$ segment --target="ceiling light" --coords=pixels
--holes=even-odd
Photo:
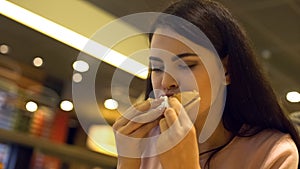
[[[61,102],[60,107],[61,109],[65,111],[69,111],[73,110],[73,103],[69,101],[65,100]]]
[[[26,103],[26,107],[25,105],[27,111],[31,112],[35,112],[38,108],[38,107],[37,103],[33,102],[34,101],[30,101]]]
[[[300,102],[300,93],[295,91],[291,91],[293,92],[288,92],[286,96],[286,99],[290,102],[295,103]]]
[[[119,68],[136,76],[143,79],[146,79],[148,74],[148,70],[147,66],[127,57],[120,53],[113,50],[111,50],[107,47],[100,44],[99,43],[79,34],[69,29],[47,19],[23,8],[11,2],[3,0],[0,0],[0,13],[5,16],[14,20],[35,30],[55,39],[87,54],[103,61],[114,66]],[[126,64],[121,64],[126,60]]]
[[[104,104],[105,108],[109,109],[110,110],[114,110],[118,108],[118,102],[116,100],[112,99],[108,99],[106,100],[105,100]]]
[[[73,76],[73,81],[76,83],[78,83],[82,81],[82,75],[79,73],[74,73]]]
[[[265,49],[261,52],[261,56],[265,59],[267,60],[270,59],[272,54],[270,50],[266,49]]]
[[[89,70],[89,64],[87,62],[80,60],[76,61],[73,63],[73,69],[79,72],[85,72]]]
[[[0,45],[0,53],[3,54],[7,54],[9,51],[9,46],[4,44]]]
[[[34,57],[33,64],[35,67],[41,67],[43,63],[43,59],[39,57],[36,57],[35,59]]]

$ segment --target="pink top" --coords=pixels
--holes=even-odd
[[[277,131],[271,130],[265,130],[251,137],[236,137],[225,147],[216,154],[210,163],[210,169],[298,169],[298,151],[296,146],[294,142],[289,135]],[[162,169],[162,168],[157,157],[154,157],[143,159],[141,169]],[[201,168],[204,169],[204,164],[208,158],[208,154],[207,156],[200,156],[200,162]]]

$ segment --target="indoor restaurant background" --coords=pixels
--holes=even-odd
[[[81,40],[85,40],[89,38],[103,26],[120,17],[140,12],[159,12],[174,1],[170,0],[62,0],[49,0],[45,1],[33,0],[0,0],[0,163],[0,169],[105,169],[116,168],[116,152],[113,139],[113,134],[110,126],[120,114],[112,106],[126,104],[121,102],[129,98],[123,92],[128,92],[132,102],[143,98],[145,83],[145,76],[134,76],[124,69],[120,70],[114,65],[102,62],[95,75],[95,96],[97,105],[85,99],[79,99],[81,115],[77,114],[71,85],[84,83],[93,64],[99,63],[99,59],[86,53],[78,60],[82,46]],[[267,74],[283,107],[295,118],[300,109],[300,68],[300,18],[300,0],[218,0],[226,6],[235,15],[250,37],[260,62]],[[132,37],[113,46],[114,53],[109,57],[126,56],[131,56],[136,50],[148,48],[147,36],[142,35],[138,37]],[[122,77],[132,79],[130,85],[124,86],[122,80],[111,79],[117,70]],[[147,65],[147,61],[132,57],[132,61]],[[113,90],[115,102],[109,102],[112,97],[111,91]],[[94,112],[100,112],[107,122],[101,120],[100,115]],[[113,35],[107,34],[105,39]],[[60,32],[55,32],[56,28]],[[84,62],[74,62],[79,60]]]

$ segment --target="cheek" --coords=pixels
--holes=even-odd
[[[199,112],[199,113],[201,116],[205,114],[204,112],[208,112],[209,109],[211,104],[211,86],[209,77],[207,73],[207,72],[203,74],[199,76],[198,75],[197,82],[198,88],[201,99],[200,103]]]
[[[199,108],[197,117],[195,122],[195,126],[198,132],[200,132],[202,129],[207,117],[211,104],[211,88],[210,81],[208,77],[209,76],[206,76],[198,79],[197,80],[199,92],[201,99]]]

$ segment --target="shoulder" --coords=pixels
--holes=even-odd
[[[277,130],[266,129],[252,136],[248,137],[239,137],[237,140],[244,142],[243,141],[250,143],[249,142],[255,145],[260,146],[266,146],[266,148],[270,148],[271,149],[275,146],[279,146],[283,144],[288,144],[290,148],[296,148],[295,144],[290,135],[285,133],[283,133]],[[267,146],[268,145],[270,146]]]
[[[249,145],[245,147],[251,147],[253,150],[255,152],[259,150],[264,150],[265,153],[274,154],[286,152],[289,152],[298,155],[298,151],[294,141],[293,140],[290,135],[276,130],[271,130],[267,129],[269,130],[264,130],[260,132],[255,135],[248,137],[239,137],[235,138],[235,142],[237,145],[241,144],[241,145],[245,144],[243,145]]]
[[[271,168],[269,169],[281,168],[296,169],[298,164],[298,151],[296,146],[290,135],[280,132],[276,130],[263,130],[255,135],[248,137],[235,137],[224,149],[220,151],[216,157],[216,160],[226,166],[226,165],[230,168],[239,168],[245,166],[249,168]]]
[[[272,137],[266,139],[273,143],[268,149],[263,165],[267,168],[297,168],[299,159],[298,150],[295,143],[289,134],[285,134],[277,131],[264,131]]]
[[[269,130],[264,130],[257,134],[248,138],[244,137],[246,138],[240,137],[235,140],[241,144],[248,145],[248,151],[253,158],[256,162],[256,164],[259,164],[261,168],[297,168],[299,157],[297,148],[295,144],[290,135],[276,130],[271,130],[267,129]]]
[[[281,147],[282,145],[286,145],[285,147],[290,149],[293,150],[297,150],[297,149],[293,140],[292,139],[289,134],[283,133],[276,130],[271,130],[267,129],[269,130],[264,130],[252,136],[242,137],[236,136],[231,142],[229,147],[240,147],[249,148],[250,152],[254,152],[258,150],[258,149],[262,149],[266,151],[270,151],[276,147]]]

